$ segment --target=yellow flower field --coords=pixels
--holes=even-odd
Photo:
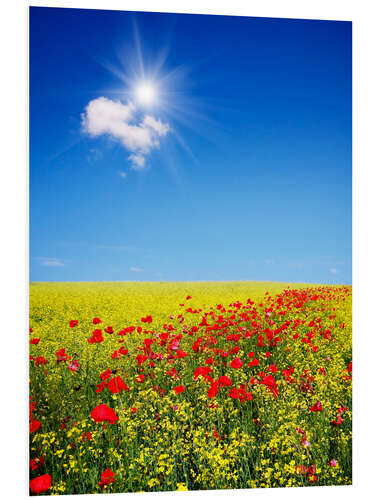
[[[114,283],[31,283],[30,288],[30,487],[32,494],[57,494],[217,489],[351,484],[351,407],[352,355],[351,328],[351,287],[257,282]]]

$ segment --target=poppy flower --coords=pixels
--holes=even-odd
[[[273,394],[275,398],[278,396],[278,389],[277,384],[273,376],[272,375],[268,375],[263,377],[260,383],[266,386]]]
[[[224,375],[222,376],[220,376],[217,382],[218,382],[218,385],[222,387],[226,386],[228,387],[232,384],[232,380],[228,377]]]
[[[145,316],[147,317],[141,318],[141,320],[142,322],[147,323],[151,323],[152,321],[152,316],[150,315]]]
[[[176,395],[185,391],[185,387],[183,384],[182,386],[178,386],[174,388],[173,389]]]
[[[92,337],[88,338],[88,342],[92,344],[97,343],[103,342],[104,340],[102,333],[103,332],[99,329],[97,329],[92,333]]]
[[[57,358],[57,363],[59,363],[63,361],[67,361],[68,356],[64,348],[60,348],[55,354]]]
[[[29,432],[32,433],[38,430],[39,429],[41,424],[40,421],[35,420],[31,420],[29,426]]]
[[[37,477],[30,481],[30,490],[34,493],[38,494],[43,492],[47,490],[51,487],[52,479],[52,477],[48,474],[47,474]]]
[[[30,339],[30,344],[31,344],[35,345],[39,343],[40,339],[38,338],[32,338],[34,339]]]
[[[44,456],[41,456],[41,457],[34,459],[30,459],[29,464],[32,471],[36,470],[41,467],[44,463]]]
[[[104,380],[102,381],[109,379],[111,377],[112,371],[111,369],[107,369],[106,371],[101,373],[100,376],[101,380]]]
[[[336,426],[340,425],[342,422],[343,421],[341,415],[338,415],[336,420],[332,420],[334,421],[332,423]]]
[[[86,440],[91,441],[92,439],[92,435],[90,431],[88,431],[84,433],[81,436],[82,442],[84,443]]]
[[[231,361],[230,366],[232,368],[237,369],[241,368],[243,364],[240,358],[236,358]]]
[[[272,373],[275,373],[278,369],[275,364],[273,364],[268,367],[268,371]]]
[[[109,380],[107,386],[111,393],[118,393],[122,391],[123,390],[129,391],[130,389],[119,375],[118,377],[114,377]]]
[[[38,356],[40,357],[35,358],[35,365],[38,366],[42,364],[47,364],[47,360],[42,356]]]
[[[76,320],[71,320],[69,324],[70,328],[73,328],[77,326],[78,325],[78,321]]]
[[[314,404],[314,405],[310,407],[310,411],[313,412],[321,412],[322,410],[322,405],[320,401],[318,401],[318,402]]]
[[[109,485],[109,484],[114,482],[115,475],[108,467],[106,470],[102,472],[101,477],[101,481],[99,482],[99,486]]]
[[[188,356],[188,353],[180,349],[177,349],[176,353],[178,358],[180,359]]]
[[[92,321],[93,324],[95,325],[103,322],[102,321],[100,318],[95,317]]]
[[[186,298],[186,300],[190,300],[192,298],[189,294]]]
[[[74,360],[73,361],[72,360],[68,366],[68,369],[73,372],[78,371],[79,367],[80,367],[80,363],[78,361]]]
[[[144,378],[145,378],[143,374],[139,374],[136,378],[135,380],[137,381],[135,382],[142,383],[144,382]]]
[[[257,358],[254,358],[249,362],[248,366],[250,367],[254,366],[258,366],[259,364],[259,360]]]
[[[209,398],[211,398],[215,397],[218,392],[218,384],[217,382],[213,382],[211,385],[210,389],[209,389],[207,394]]]
[[[119,418],[116,414],[114,410],[104,404],[99,404],[98,406],[93,409],[90,415],[93,420],[98,423],[101,422],[109,422],[110,424],[114,424]]]
[[[335,467],[337,466],[337,461],[334,459],[332,459],[329,463],[330,466]]]
[[[112,326],[109,326],[105,328],[104,331],[109,334],[111,334],[115,331],[114,330]]]

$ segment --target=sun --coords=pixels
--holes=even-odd
[[[137,99],[141,104],[145,105],[149,105],[154,104],[157,98],[157,92],[155,87],[152,83],[144,82],[139,85],[135,90],[135,94]]]

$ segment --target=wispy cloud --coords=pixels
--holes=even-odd
[[[337,269],[335,268],[330,268],[329,271],[330,273],[335,275],[336,273],[337,275]]]
[[[126,172],[122,171],[120,171],[119,174],[120,177],[124,179],[127,177],[127,176]]]
[[[66,261],[62,259],[53,257],[37,257],[36,260],[39,261],[40,265],[44,266],[45,267],[63,267],[66,265]]]
[[[167,134],[170,130],[170,125],[148,114],[142,118],[137,114],[135,105],[130,101],[126,104],[103,97],[100,97],[89,102],[81,116],[82,130],[92,137],[97,137],[102,135],[106,135],[121,142],[124,148],[132,154],[127,158],[130,160],[132,168],[139,170],[144,168],[146,163],[146,157],[153,148],[158,148],[160,145],[159,139]]]
[[[143,272],[143,270],[144,269],[140,268],[134,266],[131,266],[130,269],[130,271],[136,273]]]

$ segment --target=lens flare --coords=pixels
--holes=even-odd
[[[155,88],[152,84],[148,83],[143,83],[137,87],[135,93],[137,99],[141,104],[146,105],[150,105],[156,101],[157,94]]]

